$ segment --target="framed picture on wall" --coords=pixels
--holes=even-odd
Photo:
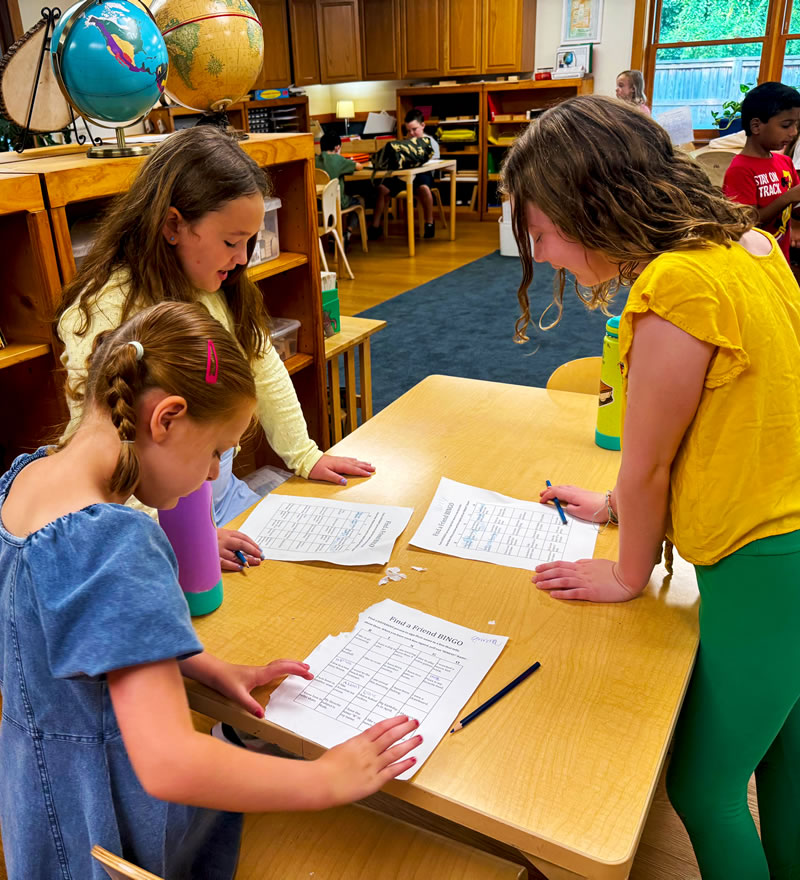
[[[563,0],[562,29],[562,44],[593,43],[601,43],[603,8],[603,0]]]

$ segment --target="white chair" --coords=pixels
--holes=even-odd
[[[320,197],[321,201],[322,225],[318,227],[318,239],[321,258],[324,269],[328,272],[328,266],[321,240],[322,237],[329,234],[333,236],[337,250],[338,258],[344,266],[348,277],[353,280],[354,276],[346,256],[343,244],[337,228],[337,219],[339,207],[339,179],[332,179],[325,185]]]
[[[698,150],[691,154],[695,161],[702,166],[709,178],[712,184],[722,188],[725,174],[733,158],[740,152],[736,150],[718,149],[710,149],[706,148],[701,151]]]

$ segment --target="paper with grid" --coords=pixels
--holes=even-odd
[[[432,502],[410,544],[421,548],[464,558],[485,561],[505,566],[533,570],[541,563],[562,560],[572,561],[593,556],[597,533],[595,526],[569,516],[565,526],[554,508],[535,502],[524,501],[461,483],[442,477]]]
[[[507,637],[475,631],[386,599],[361,613],[355,630],[326,638],[306,659],[315,677],[310,683],[290,676],[274,692],[266,708],[265,718],[318,744],[331,748],[386,718],[405,715],[419,720],[423,743],[413,751],[418,763],[398,778],[407,779],[416,772],[450,727],[505,645]]]
[[[326,499],[270,494],[261,501],[242,525],[241,530],[255,541],[262,550],[265,559],[285,561],[320,560],[342,565],[384,564],[388,561],[395,542],[406,526],[413,510],[409,508],[343,502]]]

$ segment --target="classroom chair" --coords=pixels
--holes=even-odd
[[[403,189],[392,197],[384,212],[383,222],[384,228],[384,236],[388,236],[389,211],[395,221],[400,219],[401,207],[405,206],[407,198],[407,190]],[[445,230],[450,229],[448,224],[439,187],[434,184],[432,191],[434,206],[438,211],[441,222]],[[414,201],[416,205],[418,214],[418,223],[416,229],[416,236],[421,235],[424,228],[424,214],[422,205],[415,196]]]
[[[323,169],[315,167],[315,186],[323,186],[327,184],[331,179],[327,172]]]
[[[707,149],[704,151],[695,151],[691,156],[706,172],[712,184],[720,188],[723,186],[725,174],[732,160],[739,152],[738,150],[716,149]]]
[[[565,391],[597,395],[600,387],[600,375],[602,358],[597,356],[576,359],[565,363],[556,368],[547,380],[546,387],[549,390]]]
[[[236,880],[292,880],[314,876],[330,880],[396,880],[402,878],[461,880],[524,880],[529,875],[524,867],[361,806],[351,805],[313,813],[280,813],[250,814],[246,816]],[[113,880],[162,880],[95,845],[91,851]]]
[[[345,268],[347,275],[352,281],[355,277],[351,269],[345,253],[343,244],[337,229],[337,220],[339,204],[339,179],[333,179],[326,183],[320,197],[321,201],[322,225],[318,227],[318,239],[321,261],[325,271],[329,271],[327,261],[321,241],[322,237],[329,234],[333,236],[337,250],[338,256]]]
[[[368,252],[368,241],[365,210],[363,205],[359,202],[355,202],[347,208],[342,208],[340,212],[342,217],[347,214],[355,212],[358,219],[362,250],[364,253]],[[331,179],[327,172],[319,168],[315,168],[315,186],[325,186]],[[342,196],[340,191],[339,196]]]

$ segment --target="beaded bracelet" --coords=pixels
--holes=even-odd
[[[612,490],[608,490],[605,494],[605,498],[606,506],[608,514],[608,519],[611,524],[618,525],[619,523],[619,519],[611,504],[611,498]]]

